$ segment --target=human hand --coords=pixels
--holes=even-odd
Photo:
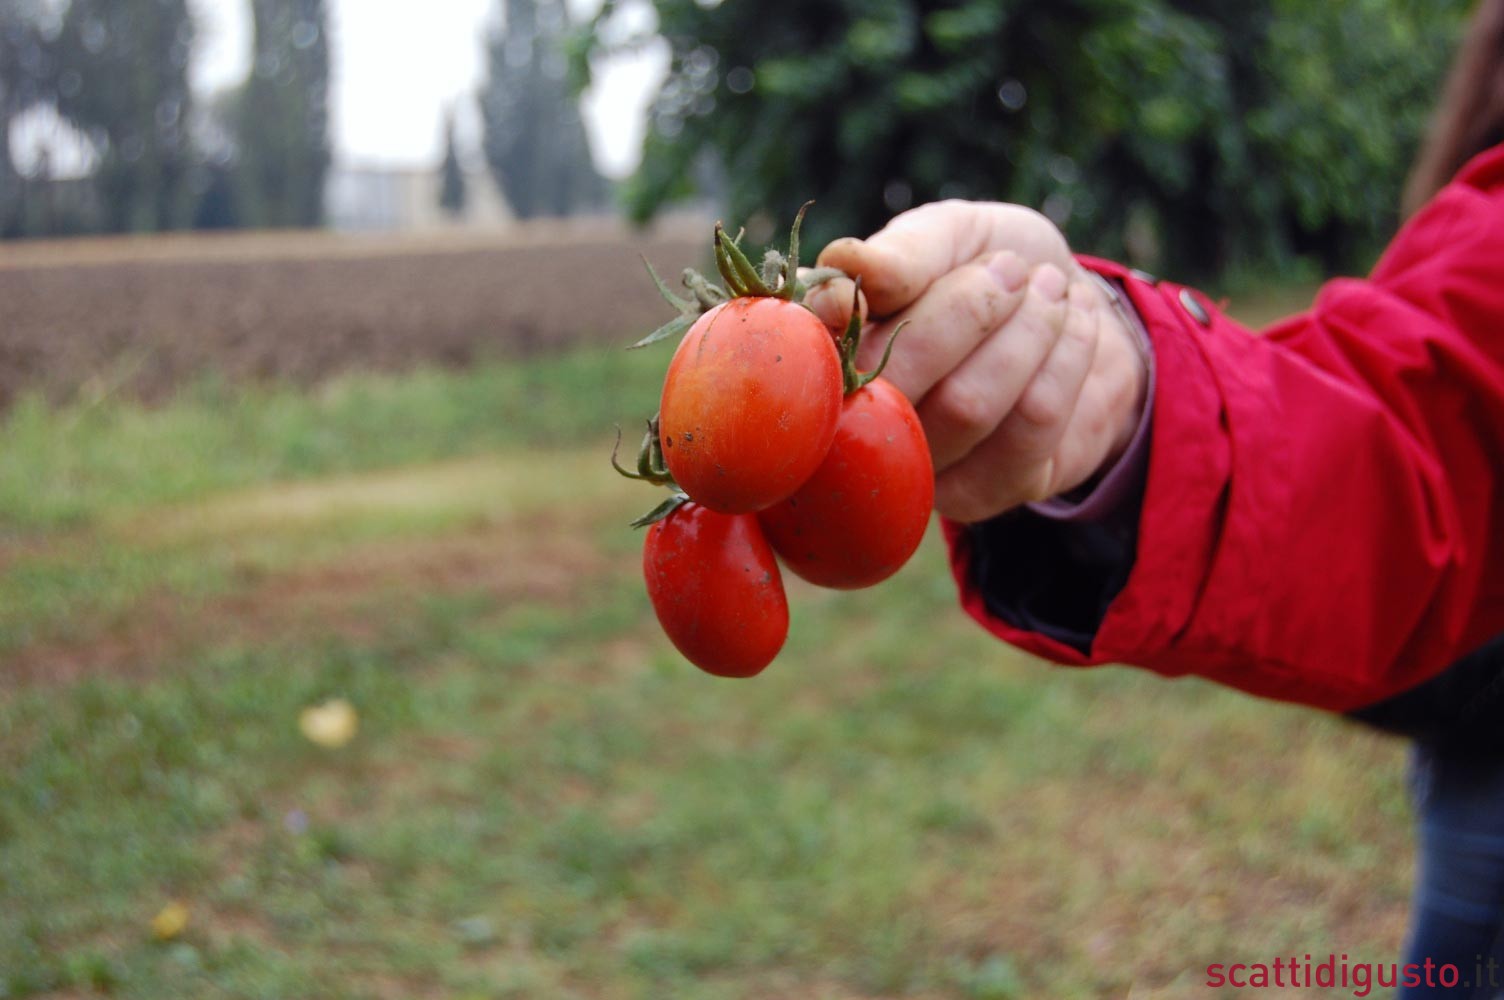
[[[871,319],[859,364],[872,368],[900,321],[910,323],[896,341],[885,375],[914,402],[928,437],[936,471],[936,509],[962,523],[984,520],[1023,503],[1044,499],[1080,486],[1122,453],[1137,426],[1146,391],[1147,368],[1134,334],[1111,306],[1106,292],[1075,261],[1061,232],[1042,215],[1020,206],[950,201],[923,206],[899,216],[869,240],[843,239],[829,245],[818,262],[860,277]],[[812,292],[808,304],[829,324],[838,329],[851,314],[851,284],[834,281]]]

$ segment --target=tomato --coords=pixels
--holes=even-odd
[[[806,580],[825,587],[852,589],[873,585],[892,575],[910,558],[922,540],[933,505],[934,477],[929,449],[917,415],[906,397],[886,379],[878,378],[846,397],[832,448],[813,476],[791,497],[758,515],[770,543],[789,569]]]
[[[842,365],[833,339],[826,327],[806,308],[778,298],[744,297],[725,302],[702,315],[686,334],[669,365],[663,389],[659,419],[661,444],[667,468],[684,492],[699,504],[727,514],[756,512],[788,497],[816,470],[831,445],[842,406]]]
[[[690,501],[649,527],[644,549],[644,571],[648,593],[662,627],[677,649],[692,663],[711,674],[728,677],[750,677],[762,671],[775,657],[786,639],[789,618],[788,605],[777,561],[754,515],[723,515]]]

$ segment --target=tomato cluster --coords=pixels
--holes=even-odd
[[[786,256],[770,252],[761,272],[752,267],[737,242],[716,226],[716,260],[729,293],[690,273],[685,277],[695,301],[675,297],[654,274],[660,289],[682,315],[636,345],[684,334],[666,373],[658,417],[650,422],[635,472],[623,474],[672,487],[673,496],[637,524],[649,526],[643,558],[648,595],[667,635],[685,657],[711,674],[734,677],[755,676],[775,658],[786,638],[790,613],[778,562],[813,584],[846,590],[874,585],[895,573],[919,547],[932,509],[934,484],[928,445],[912,405],[891,383],[854,365],[861,324],[855,306],[850,326],[837,336],[799,302],[806,285],[797,276],[800,211]],[[809,282],[832,276],[817,270]]]

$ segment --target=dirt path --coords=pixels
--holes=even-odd
[[[110,623],[96,623],[85,609],[76,616],[76,635],[47,638],[13,653],[4,665],[9,687],[70,683],[91,675],[143,678],[212,647],[318,635],[375,638],[427,597],[475,593],[503,608],[517,602],[567,603],[602,575],[632,571],[631,560],[601,549],[601,532],[631,513],[630,486],[601,471],[597,449],[552,456],[555,477],[524,475],[538,460],[528,454],[502,455],[240,491],[183,508],[147,513],[105,530],[143,551],[197,551],[238,565],[237,553],[248,550],[273,565],[249,571],[225,593],[210,597],[171,590],[165,580]],[[92,539],[74,536],[55,541],[85,565]],[[345,540],[336,533],[358,528]]]
[[[433,595],[479,593],[501,608],[518,601],[564,603],[577,593],[581,581],[610,570],[609,558],[588,541],[588,532],[572,531],[564,519],[535,517],[516,523],[451,537],[363,546],[329,564],[271,576],[245,590],[226,597],[204,601],[159,594],[137,607],[126,626],[75,640],[52,641],[25,649],[12,657],[6,669],[11,685],[65,684],[94,674],[142,679],[205,648],[312,634],[372,639],[389,625],[394,612]]]

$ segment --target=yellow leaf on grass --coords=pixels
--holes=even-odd
[[[299,725],[304,736],[317,745],[330,748],[338,748],[346,745],[355,737],[358,727],[358,716],[354,707],[346,699],[336,698],[319,705],[306,708],[300,714]]]
[[[184,904],[175,901],[167,904],[151,921],[151,928],[156,940],[167,941],[175,939],[185,930],[188,922],[189,912]]]

